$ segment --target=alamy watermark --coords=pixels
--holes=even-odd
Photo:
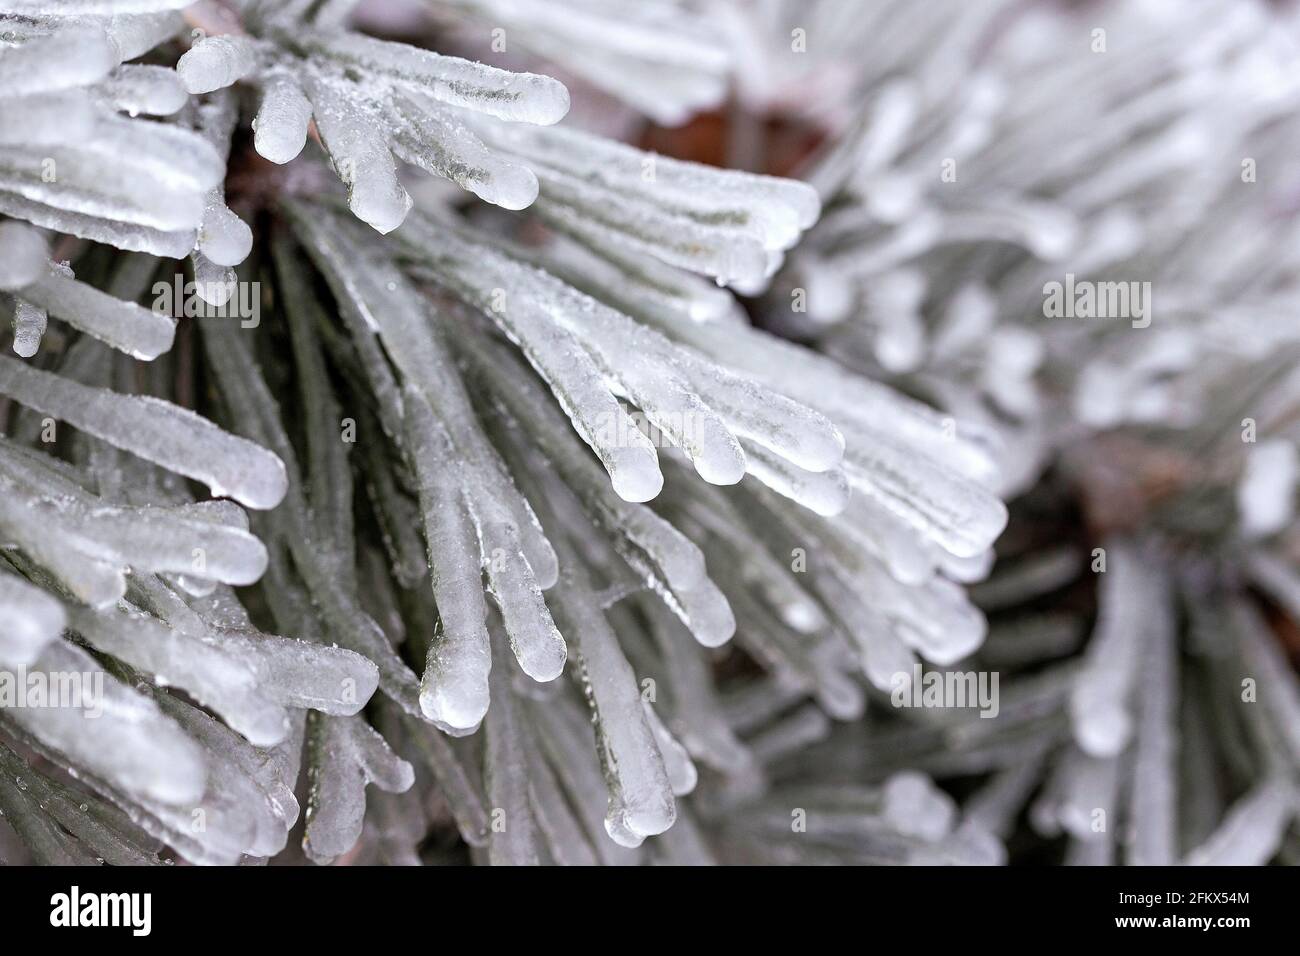
[[[97,718],[103,714],[104,690],[104,673],[100,671],[81,672],[73,671],[29,671],[21,667],[14,670],[0,669],[0,709],[81,709],[87,718]]]
[[[1152,322],[1152,283],[1148,281],[1106,281],[1076,280],[1074,273],[1067,273],[1064,282],[1050,281],[1043,286],[1043,313],[1046,318],[1129,319],[1133,328],[1147,328]]]
[[[911,672],[903,671],[896,672],[891,679],[891,703],[897,708],[954,709],[978,708],[980,718],[995,718],[999,712],[999,671],[924,671],[921,664],[917,662]]]
[[[260,281],[247,282],[235,280],[203,284],[204,295],[200,295],[200,285],[193,281],[186,281],[184,275],[177,273],[171,282],[157,281],[151,289],[155,297],[152,305],[153,311],[178,318],[237,318],[242,328],[257,328],[260,324],[260,308],[261,298]]]
[[[704,417],[692,411],[661,413],[653,421],[640,410],[630,409],[620,413],[602,413],[595,419],[593,439],[602,445],[621,448],[634,447],[647,440],[657,448],[697,447],[705,435]]]
[[[82,892],[78,885],[73,885],[67,893],[55,893],[50,899],[51,911],[49,919],[50,925],[57,928],[100,927],[128,927],[136,937],[150,935],[152,900],[150,892]]]

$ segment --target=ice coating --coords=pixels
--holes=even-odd
[[[26,96],[0,99],[0,144],[7,146],[26,146],[65,143],[91,134],[98,110],[77,91],[57,91]]]
[[[22,497],[25,504],[51,528],[66,532],[92,560],[120,566],[130,565],[149,571],[181,573],[196,569],[216,580],[234,584],[250,584],[259,579],[266,566],[266,551],[258,540],[246,532],[204,522],[187,520],[165,509],[135,508],[115,508],[88,497],[77,499],[42,497],[36,489],[11,480],[7,490]],[[31,526],[30,533],[37,534],[37,526]]]
[[[94,22],[67,26],[48,34],[33,37],[18,45],[6,47],[0,54],[0,87],[6,94],[15,96],[64,89],[92,83],[104,77],[120,62],[113,44],[106,32]],[[46,10],[33,12],[66,14],[70,12],[64,4],[46,3]]]
[[[702,222],[706,213],[732,212],[741,223],[741,229],[767,249],[787,249],[802,231],[813,224],[820,212],[820,201],[814,189],[798,181],[725,170],[651,154],[566,127],[543,130],[515,127],[501,131],[501,137],[526,144],[537,162],[545,162],[593,185],[617,184],[626,188],[629,198],[644,196],[663,202],[668,209],[698,216]],[[654,170],[654,176],[645,176],[647,159]]]
[[[35,355],[39,349],[42,339],[47,327],[48,315],[45,310],[23,299],[15,299],[13,323],[13,351],[20,357],[29,358]]]
[[[456,449],[465,459],[466,476],[475,478],[473,501],[467,499],[493,588],[501,600],[508,602],[507,619],[528,631],[527,652],[536,665],[532,672],[554,678],[562,665],[562,643],[540,598],[540,590],[553,586],[558,572],[554,553],[526,499],[515,488],[498,457],[483,434],[438,327],[428,321],[425,305],[417,299],[407,280],[386,261],[374,260],[375,273],[366,277],[338,242],[355,228],[351,223],[335,221],[335,235],[313,218],[299,214],[295,216],[336,291],[368,329],[378,330],[384,345],[408,381],[417,387],[439,414]],[[510,635],[516,641],[525,632]],[[500,555],[495,563],[487,558]]]
[[[561,83],[548,77],[527,73],[512,73],[470,61],[438,54],[343,31],[327,32],[307,28],[297,41],[307,52],[317,52],[348,66],[365,68],[395,81],[425,90],[436,99],[450,105],[475,110],[500,119],[524,123],[553,124],[563,118],[569,107],[569,93]]]
[[[1284,837],[1288,821],[1293,813],[1291,788],[1280,779],[1266,779],[1232,805],[1220,826],[1205,842],[1191,850],[1183,862],[1190,866],[1216,865],[1221,866],[1239,866],[1262,865],[1273,856]]]
[[[646,717],[664,760],[666,770],[674,796],[682,796],[690,794],[695,788],[698,781],[698,772],[686,749],[665,726],[649,702],[642,700]]]
[[[547,382],[556,399],[568,415],[580,437],[591,446],[605,467],[615,491],[626,501],[647,501],[658,495],[663,483],[655,449],[607,387],[604,372],[570,332],[553,324],[545,311],[521,296],[510,297],[507,291],[507,305],[494,313],[521,346],[532,365]]]
[[[955,805],[951,799],[922,774],[914,772],[901,772],[890,777],[883,787],[883,815],[901,831],[932,841],[940,839],[953,828],[955,817]]]
[[[254,856],[272,855],[282,850],[299,809],[284,775],[296,775],[296,768],[278,759],[275,751],[258,750],[241,736],[196,707],[169,693],[153,692],[159,708],[181,726],[189,736],[203,747],[210,770],[199,804],[205,809],[205,827],[191,827],[192,813],[191,807],[174,807],[145,799],[139,801],[141,825],[173,845],[184,858],[200,865],[232,865],[245,853]],[[291,732],[298,741],[300,721],[291,721]]]
[[[1300,472],[1300,453],[1294,443],[1283,439],[1265,440],[1249,448],[1242,475],[1237,486],[1237,506],[1240,513],[1244,532],[1251,536],[1263,537],[1284,530],[1294,518],[1293,490]]]
[[[489,694],[488,675],[492,662],[486,619],[487,607],[481,582],[481,556],[475,531],[464,501],[456,469],[448,465],[454,459],[449,440],[421,397],[409,388],[405,403],[412,450],[420,478],[420,498],[435,598],[439,609],[440,627],[430,647],[421,684],[421,708],[431,720],[462,731],[477,727],[488,710]]]
[[[60,603],[47,593],[12,574],[0,572],[0,663],[7,667],[21,667],[32,663],[45,645],[58,638],[64,627],[66,616]]]
[[[171,470],[206,483],[216,495],[229,496],[252,508],[272,508],[283,499],[288,484],[283,463],[274,455],[252,443],[225,432],[193,412],[150,396],[128,396],[91,388],[0,356],[0,389],[29,407],[59,418],[118,447]]]
[[[234,266],[243,261],[252,249],[253,239],[251,228],[232,212],[219,194],[210,194],[207,207],[197,235],[197,249],[210,261],[219,266]]]
[[[192,228],[201,216],[201,199],[191,184],[150,181],[136,162],[126,160],[105,166],[103,157],[75,146],[51,144],[39,148],[25,145],[10,146],[6,150],[6,170],[0,178],[0,187],[17,196],[104,220],[131,223],[164,231]],[[47,176],[51,168],[58,173],[54,180]]]
[[[1046,782],[1032,825],[1059,834],[1067,863],[1159,861],[1195,845],[1253,862],[1292,855],[1283,838],[1294,795],[1260,793],[1295,763],[1295,682],[1271,632],[1300,602],[1287,519],[1291,465],[1276,447],[1211,436],[1202,415],[1259,416],[1265,442],[1293,439],[1287,383],[1233,370],[1241,356],[1287,355],[1291,271],[1260,253],[1294,244],[1272,183],[1197,175],[1197,160],[1248,142],[1265,171],[1285,168],[1296,86],[1251,47],[1250,27],[1273,22],[1253,6],[1195,44],[1171,6],[1156,45],[1116,43],[1095,90],[1075,59],[1058,75],[1044,32],[988,31],[990,4],[881,2],[862,12],[810,11],[811,57],[762,56],[759,37],[742,37],[727,159],[754,167],[752,113],[776,117],[793,107],[784,91],[815,89],[819,118],[858,108],[802,70],[829,47],[865,107],[862,132],[826,140],[845,187],[812,176],[828,200],[827,235],[744,308],[710,273],[756,296],[801,217],[796,196],[723,201],[703,174],[684,177],[653,154],[597,155],[600,143],[502,134],[470,110],[434,101],[426,128],[398,121],[394,107],[415,85],[295,47],[295,23],[341,28],[350,3],[240,4],[269,61],[242,79],[241,97],[319,69],[393,152],[507,207],[541,194],[518,250],[508,245],[513,219],[459,197],[446,236],[402,245],[337,225],[334,194],[317,188],[309,156],[287,175],[244,160],[268,186],[302,196],[331,249],[311,253],[335,301],[292,317],[322,278],[274,213],[260,217],[299,265],[298,285],[254,262],[271,302],[291,313],[292,355],[279,328],[202,330],[211,367],[194,378],[187,338],[174,356],[142,368],[56,322],[35,366],[81,383],[196,402],[286,462],[287,506],[252,520],[269,559],[257,617],[312,641],[320,657],[254,630],[228,587],[192,571],[158,570],[159,587],[224,602],[204,640],[251,665],[260,646],[283,653],[283,679],[259,671],[258,691],[289,710],[314,699],[339,716],[361,713],[337,680],[368,686],[360,657],[319,642],[340,641],[373,657],[386,694],[364,717],[428,774],[408,800],[373,799],[365,827],[339,829],[361,861],[428,858],[441,794],[473,855],[548,862],[706,862],[739,852],[777,861],[999,862],[997,834],[1024,846],[1021,809]],[[203,148],[159,133],[165,163],[151,160],[149,123],[98,125],[97,111],[149,105],[113,83],[117,67],[78,99],[70,88],[0,99],[7,164],[0,210],[83,236],[185,256],[201,241],[190,212],[225,209]],[[1042,614],[1055,588],[1092,591],[1078,537],[1027,547],[1031,573],[1006,575],[967,601],[956,587],[987,574],[1003,519],[993,499],[1019,491],[1068,442],[1092,458],[1090,427],[1130,423],[1134,457],[1160,473],[1160,520],[1198,517],[1194,555],[1181,533],[1123,570],[1168,567],[1179,606],[1172,629],[1144,591],[1127,646],[1095,636],[1108,653],[1086,658],[1086,610]],[[514,631],[549,636],[537,598],[553,603],[541,540],[566,541],[633,676],[671,791],[686,789],[694,762],[700,791],[661,839],[622,849],[604,834],[605,791],[577,680],[530,684],[507,662],[490,673],[509,709],[493,717],[474,655],[456,656],[442,625],[514,608]],[[513,48],[528,46],[660,117],[681,110],[718,64],[703,8],[646,23],[676,3],[574,0],[569,18],[520,29],[533,0],[459,0],[454,11],[499,9]],[[208,835],[186,833],[184,812],[130,800],[131,810],[187,861],[230,862],[283,845],[304,715],[266,755],[181,708],[167,710],[206,751]],[[131,604],[192,636],[144,587],[150,538],[115,534],[128,513],[108,511],[71,542],[72,521],[22,521],[1,563],[65,599]],[[1153,276],[1179,334],[1035,322],[1042,259],[1067,253],[1061,268]],[[1001,721],[945,710],[889,717],[877,693],[919,662],[958,667],[985,639],[979,606],[995,612],[994,632],[970,667],[1006,669]],[[49,469],[100,494],[108,508],[175,509],[189,485],[69,427]],[[998,806],[940,827],[928,787],[897,784],[897,769],[992,780]],[[64,236],[53,247],[86,263],[82,279],[132,302],[128,269]],[[1109,528],[1111,496],[1088,468],[1047,490],[1086,499],[1090,531]],[[448,740],[481,714],[507,722],[488,800],[480,740]],[[199,514],[183,507],[141,530],[176,533],[157,561],[173,568]],[[119,645],[146,682],[218,680]],[[936,404],[936,412],[845,371],[855,358],[905,374],[899,386]],[[222,294],[234,254],[192,255],[203,296]],[[1085,423],[1055,399],[1077,383],[1115,392]],[[1178,122],[1208,89],[1241,116],[1220,126]],[[80,830],[50,824],[32,852],[78,860]],[[283,130],[286,159],[305,142],[312,105],[303,92]],[[42,414],[15,407],[4,423],[24,446],[36,447]],[[164,25],[129,28],[105,18],[104,31],[145,53]],[[1273,98],[1262,105],[1211,67],[1221,56]],[[269,730],[232,695],[214,710],[257,736]],[[672,350],[609,323],[602,305],[662,335]],[[1236,707],[1233,670],[1259,681],[1259,707]],[[960,161],[962,186],[929,187],[945,153]],[[1002,88],[997,51],[1010,35],[1019,83]],[[60,160],[61,188],[31,181],[43,152]],[[745,668],[702,652],[736,632]],[[863,778],[862,786],[783,787],[825,773]],[[433,442],[409,438],[415,407],[444,431]],[[808,326],[786,299],[790,280],[813,295]],[[489,831],[491,804],[508,804],[520,831]],[[40,510],[63,486],[45,474],[43,493],[10,496]],[[757,327],[823,341],[829,356],[779,340]],[[12,295],[21,353],[37,324]],[[812,807],[809,835],[788,836],[794,804]],[[52,26],[10,18],[18,45]],[[962,47],[980,36],[989,59],[968,70]],[[674,635],[675,654],[644,634],[653,618]],[[1270,601],[1268,624],[1231,610],[1260,600]],[[1169,757],[1181,734],[1218,744]],[[1119,821],[1098,837],[1087,816],[1100,807]],[[211,99],[158,126],[185,130]],[[651,85],[645,63],[671,64],[673,75]],[[1230,758],[1234,787],[1224,792],[1219,755]],[[836,724],[861,718],[872,695],[868,731]],[[438,560],[456,588],[438,594]],[[423,699],[411,664],[431,674]],[[249,557],[224,553],[227,576]],[[1019,521],[1004,554],[1022,549]]]
[[[707,576],[700,549],[672,525],[647,508],[616,495],[597,464],[579,453],[575,435],[559,412],[550,406],[545,390],[529,382],[522,374],[511,374],[512,365],[519,372],[517,360],[483,341],[468,336],[459,344],[473,351],[477,373],[490,378],[495,393],[528,429],[552,463],[569,482],[593,517],[619,535],[625,543],[615,547],[631,566],[651,580],[660,579],[670,594],[670,606],[689,626],[698,640],[707,646],[717,646],[732,638],[736,621],[722,593]]]
[[[849,481],[843,471],[833,470],[818,473],[802,470],[788,461],[772,454],[765,448],[742,442],[746,455],[746,471],[775,491],[824,517],[830,517],[845,511],[851,496]]]
[[[31,16],[60,15],[94,15],[113,14],[117,15],[150,14],[181,9],[189,4],[184,0],[6,0],[7,7]]]
[[[501,825],[493,826],[488,845],[489,858],[494,865],[538,865],[540,861],[536,817],[531,803],[527,775],[519,772],[528,765],[527,750],[529,735],[521,720],[520,705],[511,690],[505,665],[492,668],[492,689],[493,705],[487,713],[485,748],[485,788],[487,799]],[[499,628],[495,643],[498,655],[505,656]]]
[[[593,712],[597,743],[610,794],[605,825],[609,836],[622,846],[638,846],[645,837],[661,833],[672,825],[676,812],[671,783],[653,730],[643,708],[634,673],[619,649],[614,635],[584,584],[568,575],[557,589],[556,606],[571,639],[575,641],[581,660],[581,674]]]
[[[208,93],[229,86],[253,72],[257,64],[257,49],[251,38],[234,35],[223,35],[201,38],[190,50],[183,54],[177,64],[176,70],[189,94]]]
[[[23,223],[7,220],[0,223],[0,247],[4,254],[0,261],[0,289],[10,290],[22,288],[41,278],[47,270],[48,256],[47,244],[40,233]]]
[[[312,106],[296,79],[285,72],[272,72],[263,79],[261,90],[261,103],[253,123],[255,148],[260,155],[274,163],[283,164],[297,157],[305,145],[312,113]]]
[[[173,258],[183,257],[194,247],[195,230],[161,230],[138,224],[105,219],[70,211],[25,198],[16,194],[0,191],[0,212],[25,219],[37,225],[84,238],[113,245],[122,250],[148,252],[154,255]]]
[[[316,124],[335,169],[348,188],[349,205],[355,215],[381,233],[388,233],[402,223],[412,204],[411,198],[398,181],[394,161],[375,116],[352,99],[343,81],[308,73],[304,78],[313,105]]]
[[[453,107],[442,106],[412,90],[396,94],[395,100],[404,126],[395,139],[394,148],[401,158],[452,181],[490,203],[512,210],[527,208],[537,197],[539,188],[536,176],[525,166],[504,160],[488,149],[465,122],[457,116]]]
[[[110,345],[137,358],[152,359],[171,348],[175,331],[175,320],[170,316],[115,298],[70,277],[62,270],[51,265],[46,274],[24,289],[22,296],[36,306]]]
[[[403,792],[414,782],[414,771],[411,765],[395,755],[383,737],[358,717],[336,717],[314,714],[309,719],[308,739],[309,783],[306,834],[303,847],[312,859],[321,863],[328,863],[351,848],[360,836],[366,805],[365,789],[370,783],[387,792]]]
[[[730,412],[737,429],[819,471],[832,467],[843,452],[843,440],[830,422],[818,413],[766,391],[761,385],[715,368],[646,327],[574,289],[550,275],[479,244],[463,233],[459,244],[431,224],[414,218],[402,234],[423,254],[437,256],[432,265],[449,284],[495,319],[522,347],[543,376],[558,382],[557,397],[573,418],[578,431],[613,468],[626,495],[641,496],[657,484],[645,440],[635,431],[628,431],[624,417],[602,394],[595,372],[618,381],[618,386],[652,423],[683,448],[707,482],[732,485],[744,477],[746,456],[726,417]],[[606,435],[614,435],[627,445],[615,459]],[[759,398],[767,410],[742,413],[736,409],[757,407]],[[545,320],[573,336],[545,328]],[[505,306],[494,308],[504,291]],[[713,400],[723,407],[722,413],[710,406]],[[637,470],[624,478],[630,465]]]
[[[116,108],[133,116],[140,114],[155,116],[168,116],[179,112],[188,101],[188,94],[176,71],[165,67],[133,64],[120,66],[97,86],[97,91],[108,97]]]
[[[136,59],[177,34],[184,26],[184,20],[176,11],[187,4],[176,2],[112,4],[115,13],[104,24],[122,62]],[[130,6],[140,8],[133,12],[124,8]]]
[[[285,507],[269,517],[280,522],[279,533],[285,535],[288,554],[272,552],[267,576],[274,577],[276,590],[284,589],[287,593],[280,608],[284,623],[280,627],[291,632],[307,627],[372,660],[378,668],[380,687],[408,713],[418,713],[418,679],[402,660],[381,628],[362,608],[352,588],[339,586],[342,563],[335,552],[319,547],[320,538],[306,500],[292,445],[278,420],[266,413],[276,405],[243,335],[219,321],[203,325],[208,361],[229,395],[240,429],[275,449],[284,467],[286,480]],[[301,603],[309,601],[323,609],[321,619],[315,623],[302,612]],[[291,556],[295,573],[291,578],[286,560]]]
[[[516,36],[527,37],[527,46],[551,61],[565,61],[568,68],[667,126],[678,126],[695,113],[718,105],[725,96],[730,55],[713,38],[719,27],[711,11],[675,7],[667,11],[638,2],[623,2],[569,5],[565,17],[555,17],[546,3],[532,0],[471,0],[471,5],[492,23],[506,24]]]
[[[990,491],[945,466],[918,456],[883,436],[874,436],[875,442],[852,445],[847,452],[846,471],[854,489],[869,496],[958,557],[968,557],[983,552],[1002,531],[1007,521],[1007,509]]]
[[[1137,736],[1133,771],[1134,782],[1129,794],[1130,812],[1133,825],[1132,862],[1136,865],[1173,865],[1178,859],[1177,818],[1178,786],[1176,734],[1177,720],[1178,665],[1176,635],[1174,627],[1162,627],[1153,633],[1143,666],[1149,683],[1138,707]]]
[[[0,712],[0,719],[22,731],[42,747],[66,757],[129,796],[159,801],[171,805],[193,804],[202,794],[206,772],[202,750],[159,710],[153,702],[104,673],[102,697],[86,703],[103,710],[99,718],[88,721],[80,708],[12,708]],[[49,643],[27,671],[94,674],[103,672],[88,653],[61,640]]]
[[[522,670],[537,682],[555,681],[563,671],[567,656],[566,641],[556,626],[521,545],[513,522],[499,519],[478,509],[471,503],[484,553],[491,556],[486,564],[489,587],[498,604],[511,647]]]
[[[1070,710],[1075,736],[1084,751],[1097,757],[1114,757],[1129,740],[1134,723],[1128,699],[1147,641],[1163,639],[1159,632],[1172,627],[1165,584],[1157,572],[1148,571],[1142,566],[1139,553],[1128,542],[1111,542],[1106,546],[1107,570],[1102,580],[1101,608],[1097,628],[1086,655],[1085,668],[1072,693]]]
[[[124,609],[93,611],[82,608],[71,610],[70,625],[90,646],[146,671],[160,675],[170,685],[179,687],[223,717],[231,728],[241,733],[255,746],[271,746],[283,740],[289,728],[285,709],[258,693],[254,674],[244,663],[210,645],[194,640],[146,614],[128,606]]]

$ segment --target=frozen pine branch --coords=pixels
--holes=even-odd
[[[512,42],[564,68],[665,125],[679,125],[695,114],[717,107],[725,97],[733,57],[723,40],[722,12],[669,0],[645,2],[601,2],[570,0],[558,4],[539,0],[429,0],[433,13],[446,6],[472,13],[475,23],[491,26],[500,45],[507,50]]]
[[[1294,863],[1300,696],[1286,641],[1300,616],[1295,519],[1300,381],[1294,327],[1295,102],[1287,10],[1216,0],[1190,18],[1166,4],[1021,5],[1001,2],[430,0],[411,17],[384,1],[0,0],[0,619],[0,858],[58,864],[449,863],[596,865],[755,863],[1002,864],[1032,854],[1071,864]],[[1110,283],[1154,287],[1120,322],[1079,315],[1073,290]],[[1047,290],[1070,275],[1071,304],[1054,315]]]

